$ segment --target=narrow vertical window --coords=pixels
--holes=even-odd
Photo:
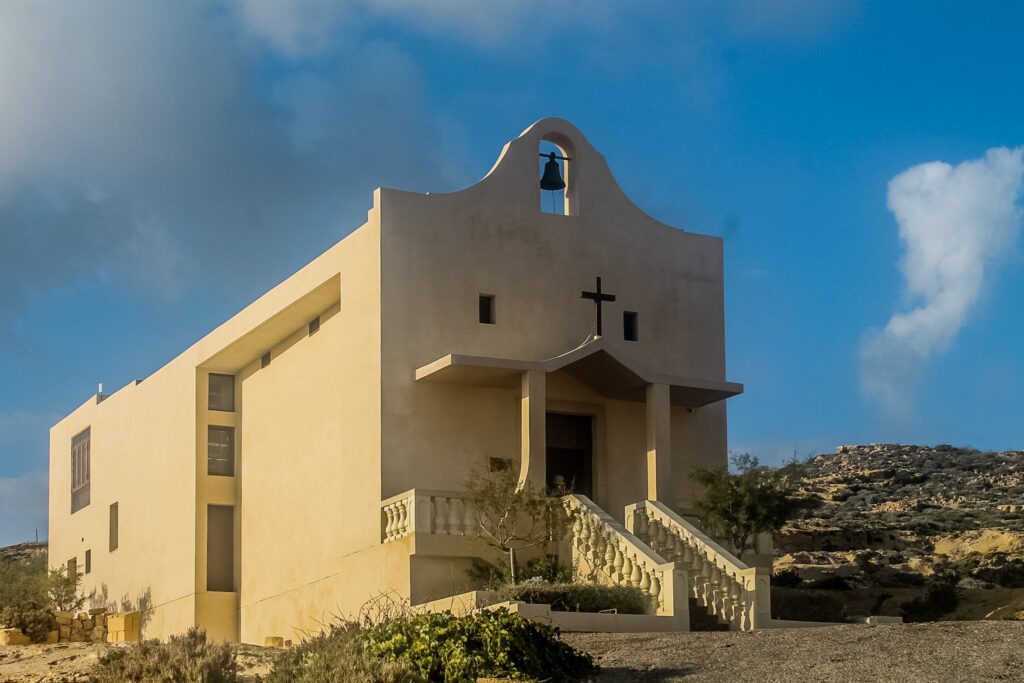
[[[77,576],[78,572],[77,567],[77,558],[72,558],[67,561],[66,565],[67,571],[68,578]]]
[[[320,317],[318,316],[310,321],[308,325],[308,334],[311,335],[315,334],[320,328]]]
[[[208,474],[218,476],[234,476],[234,428],[225,426],[212,426],[208,426]]]
[[[110,505],[109,514],[109,551],[112,552],[118,548],[118,503],[116,502]]]
[[[229,412],[234,412],[234,376],[230,375],[215,373],[209,373],[208,409]]]
[[[207,539],[207,591],[234,591],[234,510],[233,506],[209,505],[208,510]]]
[[[91,550],[87,549],[85,552],[85,556],[84,573],[87,574],[91,573]]]
[[[628,311],[623,313],[623,325],[624,339],[627,341],[638,341],[638,314],[635,312],[630,312]]]
[[[71,512],[73,513],[83,508],[89,504],[90,500],[91,440],[91,428],[87,428],[72,438]]]
[[[479,297],[479,322],[485,324],[495,324],[495,296],[482,294]]]
[[[262,355],[261,360],[261,368],[265,368],[269,366],[271,362],[271,354],[269,351]]]

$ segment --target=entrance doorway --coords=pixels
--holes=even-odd
[[[546,416],[546,483],[551,493],[578,493],[593,499],[593,416],[556,413],[548,412]]]

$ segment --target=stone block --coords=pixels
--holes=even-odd
[[[102,642],[105,640],[106,636],[105,632],[100,629],[93,629],[90,633],[89,640],[93,642]]]
[[[58,630],[59,630],[59,636],[61,640],[66,640],[70,637],[71,630],[69,625],[61,625]]]
[[[81,632],[74,632],[68,637],[68,642],[85,642],[85,638]]]
[[[89,616],[88,612],[82,611],[77,614],[77,619],[83,621],[89,618]]]
[[[95,607],[97,608],[92,608],[88,610],[89,616],[93,616],[105,613],[107,609],[104,607]]]
[[[283,637],[277,636],[266,636],[264,644],[265,647],[271,647],[280,648],[284,647],[284,641]]]
[[[54,630],[48,632],[46,636],[45,643],[50,644],[54,644],[59,642],[59,630]]]
[[[7,628],[3,629],[0,629],[0,645],[27,645],[31,642],[28,636],[24,635],[19,628]]]
[[[89,618],[82,621],[82,630],[89,631],[93,629],[95,625],[93,619]]]
[[[66,621],[62,623],[65,623],[71,620],[75,616],[73,612],[69,611],[54,610],[53,613],[59,622],[62,618]]]
[[[71,616],[64,616],[66,615],[70,615],[70,613],[59,613],[55,618],[57,624],[62,625],[70,625],[72,618]]]

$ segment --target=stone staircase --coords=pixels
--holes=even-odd
[[[701,605],[695,597],[688,598],[689,606],[689,631],[727,631],[731,629],[728,624],[724,623],[714,615],[709,613],[706,608]]]

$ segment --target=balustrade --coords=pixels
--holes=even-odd
[[[659,501],[645,501],[626,508],[626,527],[658,553],[687,571],[689,594],[701,605],[737,630],[749,630],[767,626],[770,618],[770,581],[768,569],[748,566],[723,548],[697,527],[683,519]]]
[[[460,495],[454,492],[428,491],[414,489],[385,500],[381,505],[382,542],[394,541],[412,533],[420,533],[459,536],[479,536],[479,527],[477,519],[471,508],[465,504]]]

